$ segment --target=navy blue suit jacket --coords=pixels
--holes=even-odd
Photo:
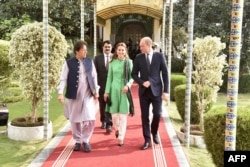
[[[165,59],[161,52],[153,52],[153,54],[150,66],[150,70],[149,72],[147,68],[146,57],[144,53],[141,53],[136,56],[131,74],[135,82],[139,83],[139,96],[141,96],[144,92],[146,88],[143,86],[143,82],[148,81],[150,81],[151,87],[152,92],[154,96],[161,96],[163,92],[169,93],[168,92],[168,86],[169,82],[168,77],[168,73]]]

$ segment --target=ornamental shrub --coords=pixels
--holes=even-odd
[[[209,112],[205,114],[204,119],[204,139],[206,146],[207,150],[211,153],[213,161],[214,161],[215,165],[219,167],[223,167],[224,165],[224,158],[225,142],[226,114],[226,110],[227,112],[226,106],[219,106],[217,107],[213,107]],[[243,151],[250,150],[250,135],[249,131],[250,127],[250,106],[246,106],[244,107],[240,107],[237,109],[237,113],[236,138],[236,151]]]
[[[176,104],[177,109],[183,121],[185,121],[185,108],[186,102],[185,98],[186,84],[182,84],[184,85],[179,85],[175,87],[174,92],[174,93]],[[197,98],[196,94],[195,87],[193,84],[191,89],[191,93],[190,114],[190,123],[193,124],[199,124],[200,122],[199,113],[198,109]],[[210,104],[209,102],[205,108],[205,112],[209,111],[211,108],[213,104],[211,101]],[[205,94],[205,96],[209,96],[210,91],[209,87],[206,87]]]
[[[226,55],[222,53],[222,50],[225,49],[225,43],[222,43],[220,38],[211,36],[207,36],[203,38],[197,38],[194,40],[193,55],[193,59],[192,63],[193,67],[192,76],[193,82],[195,86],[195,91],[197,99],[196,101],[199,113],[200,113],[200,127],[202,131],[204,130],[203,125],[203,115],[205,111],[208,104],[212,102],[216,102],[217,97],[217,93],[219,89],[223,82],[222,77],[224,73],[224,70],[228,65],[226,61]],[[208,86],[210,89],[210,93],[206,97],[206,90]],[[184,71],[186,72],[186,67]]]
[[[171,78],[170,93],[170,99],[171,101],[175,101],[174,90],[176,86],[181,85],[186,83],[186,76],[182,74],[177,74],[178,73],[174,74],[171,74]]]
[[[24,92],[24,96],[30,101],[31,107],[32,117],[36,119],[37,108],[39,104],[43,99],[44,92],[43,88],[44,82],[43,84],[44,73],[43,64],[44,60],[43,55],[44,52],[43,47],[43,23],[39,22],[28,24],[23,26],[13,33],[10,43],[9,57],[10,61],[14,67],[20,77],[20,82]],[[49,47],[48,56],[48,76],[49,84],[48,82],[49,89],[49,93],[55,90],[59,80],[61,68],[63,63],[64,63],[67,52],[67,43],[64,36],[57,30],[53,27],[49,25],[48,40],[48,49]]]
[[[13,71],[13,67],[11,67],[10,62],[8,58],[9,48],[9,41],[1,40],[0,41],[0,92],[2,91],[9,82],[10,76]]]

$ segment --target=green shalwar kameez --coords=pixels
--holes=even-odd
[[[124,114],[128,114],[129,110],[129,102],[127,98],[127,95],[122,93],[122,90],[125,85],[124,82],[124,67],[125,59],[121,60],[117,59],[114,59],[109,65],[108,75],[107,80],[105,91],[105,93],[108,93],[111,100],[112,104],[111,106],[106,105],[106,111],[110,112],[111,114],[118,113]],[[132,60],[128,59],[127,59],[129,66],[130,71],[128,77],[129,75],[129,82],[125,84],[129,87],[131,87],[133,80],[130,73],[131,73],[133,64],[132,65]]]

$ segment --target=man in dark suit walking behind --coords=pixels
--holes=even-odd
[[[143,37],[140,41],[140,47],[141,53],[136,56],[133,67],[132,74],[134,81],[138,83],[139,87],[139,95],[141,112],[142,126],[143,134],[145,142],[141,148],[142,150],[149,149],[151,142],[151,133],[155,144],[159,144],[159,138],[157,134],[161,115],[162,111],[162,100],[167,100],[168,96],[168,83],[169,85],[168,77],[168,73],[165,59],[161,52],[154,52],[152,48],[152,42],[151,38],[147,37]],[[151,124],[149,118],[149,109],[151,103],[152,105],[152,110],[153,116]]]
[[[106,132],[109,133],[112,131],[112,117],[110,113],[105,111],[106,106],[106,102],[104,100],[104,94],[106,83],[108,71],[109,61],[111,60],[112,56],[111,49],[112,51],[112,45],[110,41],[109,40],[105,40],[107,41],[104,41],[102,47],[103,53],[95,57],[94,62],[96,69],[97,73],[98,85],[100,85],[99,94],[99,102],[100,116],[100,120],[102,123],[101,127],[102,129],[106,129]]]

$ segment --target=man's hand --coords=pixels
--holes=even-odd
[[[62,94],[58,94],[58,100],[60,103],[64,103],[64,95]]]
[[[147,88],[150,87],[150,82],[149,81],[145,81],[143,84],[143,86]]]
[[[162,96],[163,101],[164,100],[168,100],[169,96],[169,94],[167,93],[163,93]]]

